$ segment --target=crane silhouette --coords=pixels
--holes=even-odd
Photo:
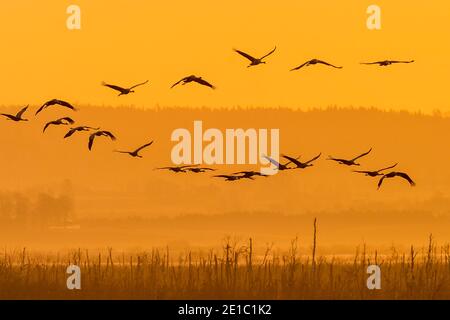
[[[233,49],[234,51],[244,57],[250,61],[250,63],[247,67],[255,66],[261,64],[266,64],[266,62],[262,60],[264,59],[272,54],[276,51],[276,46],[274,49],[265,55],[260,58],[256,58],[242,51],[235,49]]]
[[[117,96],[127,95],[136,91],[132,90],[138,87],[146,84],[150,81],[148,79],[146,82],[140,83],[128,88],[124,88],[116,85],[108,84],[104,82],[103,81],[102,85],[110,88],[119,92],[119,95]]]
[[[39,114],[42,111],[47,108],[51,106],[57,105],[62,106],[66,108],[68,108],[74,111],[76,111],[76,108],[69,103],[65,101],[57,99],[52,99],[54,100],[50,100],[45,103],[36,111],[35,115]]]
[[[205,167],[189,167],[184,170],[186,171],[196,173],[204,173],[210,171],[216,171],[216,169],[209,168]]]
[[[373,171],[366,171],[362,170],[362,171],[357,170],[353,171],[356,173],[365,174],[366,176],[373,177],[383,176],[384,174],[382,173],[383,171],[391,169],[396,167],[399,164],[396,164],[388,167]]]
[[[171,88],[173,88],[179,84],[185,85],[192,82],[195,82],[201,85],[206,86],[212,89],[216,89],[216,87],[207,81],[202,78],[203,77],[198,77],[194,75],[190,75],[190,76],[185,77],[180,80],[171,86]]]
[[[320,154],[308,161],[303,163],[304,162],[299,161],[298,158],[294,158],[289,156],[283,155],[281,156],[284,158],[288,160],[298,167],[294,168],[297,169],[305,169],[309,167],[313,166],[313,162],[320,158],[322,154],[320,152]]]
[[[43,129],[43,132],[45,132],[47,128],[51,125],[57,125],[55,126],[62,125],[70,125],[75,123],[75,122],[72,118],[68,117],[65,117],[52,121],[46,123]]]
[[[368,62],[364,62],[360,64],[367,65],[372,65],[385,66],[389,66],[393,64],[408,64],[416,62],[414,61],[416,60],[405,61],[387,60],[383,60],[385,61]]]
[[[125,151],[115,150],[115,152],[131,155],[129,156],[134,157],[142,158],[142,156],[138,153],[142,150],[147,147],[151,146],[153,143],[153,141],[150,142],[140,147],[133,151]]]
[[[401,172],[390,172],[390,173],[383,175],[383,177],[379,180],[378,184],[378,188],[379,190],[382,185],[384,180],[396,177],[399,177],[404,179],[409,182],[410,186],[414,187],[416,185],[414,181],[412,180],[408,174]]]
[[[171,171],[175,173],[184,173],[188,172],[185,170],[188,168],[192,168],[197,166],[199,165],[186,165],[182,166],[177,166],[156,168],[156,170],[167,170]]]
[[[67,138],[71,136],[76,132],[80,132],[94,130],[98,130],[101,128],[95,128],[87,126],[77,126],[79,127],[70,128],[70,130],[65,134],[64,138]]]
[[[242,178],[252,178],[256,176],[265,177],[269,177],[269,175],[265,175],[260,172],[254,171],[243,171],[239,172],[233,173],[233,175],[243,175]]]
[[[345,159],[333,158],[335,157],[329,156],[329,158],[327,160],[335,161],[339,163],[340,164],[350,166],[360,166],[360,164],[355,162],[357,160],[369,154],[372,150],[372,147],[370,150],[354,158],[349,160]]]
[[[221,175],[216,175],[212,177],[215,178],[222,178],[226,180],[224,181],[237,181],[245,178],[246,179],[254,180],[252,179],[254,178],[243,175],[240,176],[236,175],[227,175],[223,174]]]
[[[108,137],[112,140],[114,141],[117,139],[110,131],[106,131],[102,130],[101,131],[97,131],[93,133],[89,136],[88,147],[89,150],[92,150],[93,144],[96,137],[102,137],[100,136]]]
[[[28,119],[26,119],[22,118],[23,114],[25,113],[29,106],[28,105],[24,107],[16,114],[14,115],[12,114],[2,113],[0,114],[4,116],[9,120],[17,122],[24,121],[28,121]]]
[[[322,60],[316,59],[312,59],[295,68],[294,68],[289,71],[295,71],[301,69],[301,68],[313,65],[321,64],[338,69],[342,69],[344,67],[340,66],[336,66]]]

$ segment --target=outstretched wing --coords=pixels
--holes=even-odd
[[[237,175],[241,174],[246,175],[253,174],[256,172],[250,171],[240,171],[242,172],[237,172],[233,173],[233,175]]]
[[[173,88],[179,84],[187,79],[187,77],[183,78],[171,86],[171,88]]]
[[[386,175],[382,176],[384,177],[381,177],[378,183],[378,188],[379,190],[383,182],[386,177]]]
[[[193,165],[185,165],[177,167],[182,169],[192,167],[193,168],[194,167],[198,167],[199,165],[200,164],[197,164]]]
[[[110,88],[114,90],[118,91],[122,93],[123,92],[127,90],[119,86],[108,84],[104,82],[103,81],[102,85]]]
[[[252,62],[257,60],[257,59],[250,55],[242,51],[235,49],[233,49],[235,52],[246,58]]]
[[[21,118],[21,117],[28,108],[30,106],[28,105],[22,109],[18,112],[16,116],[17,118]]]
[[[399,164],[397,162],[396,164],[379,170],[376,172],[379,172],[394,168]]]
[[[213,89],[217,88],[216,87],[207,81],[201,78],[198,78],[194,80],[196,82],[202,85],[209,87]]]
[[[74,128],[70,129],[65,135],[64,138],[67,138],[73,135],[77,130],[76,128]]]
[[[35,115],[36,115],[42,111],[43,109],[47,107],[55,104],[57,100],[55,99],[51,100],[50,100],[46,102],[36,111]]]
[[[55,124],[55,121],[51,121],[47,123],[46,124],[43,129],[43,132],[47,131],[46,130],[50,125]]]
[[[335,158],[331,156],[330,156],[326,159],[329,160],[334,161],[341,162],[348,161],[344,159]]]
[[[358,156],[351,160],[354,161],[355,161],[369,154],[372,150],[372,147],[370,150]]]
[[[402,63],[407,64],[415,62],[415,60],[411,60],[409,61],[389,61],[392,63]]]
[[[95,137],[97,136],[96,133],[94,133],[89,136],[88,149],[91,150],[92,148]]]
[[[149,146],[153,144],[153,141],[151,141],[151,142],[144,145],[135,150],[136,153]]]
[[[56,100],[55,103],[56,104],[60,105],[75,111],[76,110],[74,106],[73,106],[69,103],[65,101],[61,100]]]
[[[319,154],[319,155],[306,162],[305,164],[309,164],[315,161],[321,157],[322,153]]]
[[[14,119],[16,117],[10,114],[2,113],[0,114],[10,119]]]
[[[261,60],[269,56],[275,52],[277,48],[276,47],[275,45],[274,49],[267,54],[260,58],[260,60]]]
[[[76,123],[75,122],[72,118],[68,117],[65,117],[61,118],[57,121],[67,121],[67,123],[72,124]]]
[[[317,60],[317,63],[323,64],[334,68],[342,69],[342,67],[340,66],[336,66],[325,61],[319,60]]]
[[[116,140],[116,138],[111,132],[107,131],[102,131],[102,134],[107,136],[112,140]]]
[[[288,160],[298,166],[302,166],[304,164],[302,163],[296,159],[292,157],[284,155],[282,155],[282,157]]]
[[[304,67],[309,64],[310,61],[308,61],[299,66],[290,70],[291,71],[295,71],[300,69]]]
[[[150,81],[148,80],[142,83],[137,84],[129,88],[130,90],[136,88],[136,87],[144,85],[148,83]]]
[[[401,172],[397,172],[396,175],[408,181],[411,186],[415,186],[416,185],[414,181],[410,178],[408,174]]]

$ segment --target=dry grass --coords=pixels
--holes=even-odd
[[[316,236],[311,255],[299,255],[298,240],[294,239],[289,250],[283,253],[275,253],[270,245],[261,256],[254,256],[253,240],[249,239],[245,245],[238,245],[227,240],[221,252],[210,251],[206,254],[187,252],[174,258],[168,248],[161,250],[155,249],[137,254],[114,254],[112,249],[94,255],[85,250],[76,250],[64,256],[44,256],[30,253],[26,250],[6,253],[0,259],[0,299],[42,299],[51,298],[74,299],[264,299],[450,299],[450,249],[449,245],[438,247],[430,235],[429,245],[418,252],[412,246],[409,253],[398,253],[393,247],[390,255],[379,255],[376,251],[370,254],[366,252],[365,245],[358,249],[352,258],[345,258],[316,256]],[[82,291],[70,291],[66,289],[66,267],[71,264],[80,265],[82,272]],[[382,291],[369,291],[366,287],[367,276],[366,269],[369,264],[380,264],[382,272]]]

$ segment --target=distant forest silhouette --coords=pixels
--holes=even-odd
[[[40,228],[45,228],[53,226],[59,226],[63,227],[72,223],[73,219],[74,207],[73,199],[68,195],[54,195],[46,193],[40,193],[32,197],[26,194],[18,192],[0,192],[0,223],[3,227]]]

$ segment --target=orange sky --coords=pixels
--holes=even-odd
[[[0,5],[0,36],[3,42],[0,83],[2,90],[0,104],[38,104],[47,99],[56,97],[83,104],[130,105],[152,107],[158,104],[162,106],[208,106],[325,107],[330,105],[347,106],[373,106],[385,108],[431,111],[438,109],[448,112],[450,108],[446,92],[450,78],[450,2],[445,0],[417,1],[375,1],[382,8],[382,31],[369,31],[366,27],[366,8],[375,2],[358,0],[336,1],[307,1],[289,0],[278,2],[265,0],[244,2],[235,0],[221,2],[205,0],[182,1],[102,0],[55,1],[51,0],[2,1]],[[189,74],[199,74],[219,87],[217,91],[195,86],[169,89],[172,83]],[[148,79],[151,85],[140,88],[136,94],[118,98],[114,92],[100,86],[102,80],[125,86]],[[267,60],[269,64],[247,69],[247,61],[231,50],[235,47],[258,56],[267,53],[276,44],[279,50]],[[71,4],[80,5],[82,12],[82,31],[69,31],[66,27],[66,7]],[[345,66],[343,70],[328,69],[322,66],[313,67],[294,73],[287,70],[315,57]],[[386,69],[359,65],[360,61],[381,59],[416,59],[414,65],[398,65]]]

